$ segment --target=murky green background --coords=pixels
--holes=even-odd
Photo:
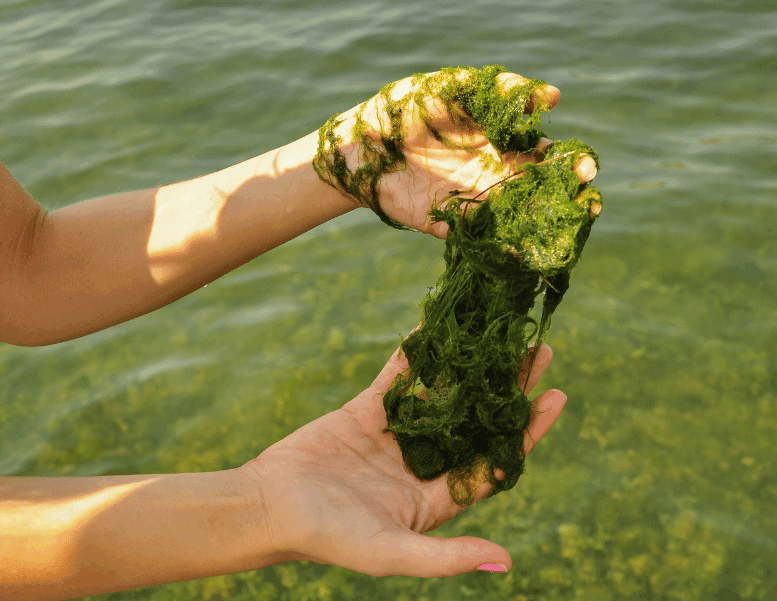
[[[533,454],[519,487],[471,509],[439,531],[443,535],[473,534],[495,540],[510,550],[516,563],[510,575],[472,574],[451,579],[373,578],[317,564],[288,564],[250,573],[163,586],[99,599],[480,600],[772,599],[777,586],[777,391],[777,11],[766,2],[734,0],[381,1],[358,0],[233,2],[1,0],[0,13],[0,157],[41,203],[51,209],[97,195],[171,182],[209,172],[293,140],[403,76],[448,65],[501,63],[524,75],[543,78],[561,88],[563,96],[546,129],[555,138],[576,137],[596,147],[603,161],[597,181],[606,203],[549,337],[557,356],[542,385],[564,389],[570,400],[560,422]],[[442,268],[442,244],[431,237],[389,230],[364,210],[328,224],[250,263],[164,310],[73,342],[33,350],[0,345],[0,474],[77,475],[208,470],[237,466],[304,423],[342,404],[368,384],[420,315],[417,305]]]

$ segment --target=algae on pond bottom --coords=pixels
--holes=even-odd
[[[551,316],[569,286],[569,272],[576,264],[602,203],[598,190],[581,183],[573,169],[583,154],[599,160],[592,148],[576,140],[554,142],[540,164],[525,163],[517,173],[489,189],[487,197],[470,199],[451,194],[429,212],[431,219],[448,223],[449,231],[445,245],[445,272],[424,300],[421,326],[401,343],[410,365],[410,373],[397,377],[383,399],[389,428],[400,446],[406,465],[421,480],[430,480],[447,472],[450,495],[462,507],[472,503],[479,484],[486,480],[493,485],[493,494],[514,486],[523,470],[523,437],[532,415],[532,405],[519,385],[519,367],[530,354],[530,341],[541,342],[548,331]],[[380,133],[380,145],[370,139],[362,116],[366,103],[357,114],[352,136],[359,142],[361,162],[352,172],[333,129],[340,123],[336,115],[320,130],[319,152],[313,164],[322,179],[374,211],[389,225],[404,228],[385,214],[377,201],[382,176],[404,168],[402,111],[412,103],[435,138],[454,149],[463,147],[432,127],[428,105],[435,100],[442,101],[452,121],[461,126],[477,126],[499,152],[529,152],[544,134],[537,128],[540,114],[548,108],[539,104],[527,115],[523,115],[533,91],[545,83],[534,79],[500,93],[496,78],[502,67],[478,69],[446,69],[430,76],[415,76],[413,91],[398,101],[391,96],[394,83],[380,91],[388,130]],[[540,323],[529,315],[538,295],[545,293]],[[480,151],[484,170],[496,168],[490,156]],[[506,474],[500,481],[494,474],[497,467]]]

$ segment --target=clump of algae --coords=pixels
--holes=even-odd
[[[451,498],[461,506],[472,504],[478,485],[485,480],[493,485],[492,494],[512,488],[524,470],[523,437],[532,415],[532,405],[519,383],[519,368],[527,357],[531,358],[530,342],[540,343],[547,333],[552,315],[569,286],[569,272],[576,264],[602,203],[598,190],[581,183],[573,168],[583,154],[599,160],[592,148],[576,140],[556,141],[539,164],[525,163],[517,173],[489,189],[486,198],[459,198],[454,191],[429,212],[431,219],[447,223],[449,230],[445,245],[445,271],[424,300],[421,326],[403,341],[402,348],[409,361],[410,371],[397,377],[383,399],[389,428],[399,443],[406,465],[420,480],[430,480],[446,473]],[[455,68],[413,78],[413,91],[398,100],[392,97],[393,83],[378,93],[386,112],[377,144],[358,111],[352,133],[360,148],[359,166],[352,172],[340,147],[342,141],[334,132],[339,116],[332,117],[320,130],[319,152],[313,164],[322,179],[373,210],[389,225],[407,229],[386,215],[378,203],[379,184],[384,174],[404,169],[402,113],[412,102],[434,138],[453,148],[462,145],[434,129],[428,106],[434,99],[442,102],[455,124],[479,128],[499,153],[531,151],[544,134],[539,129],[540,115],[548,107],[537,104],[529,114],[523,114],[534,90],[545,83],[538,80],[526,81],[505,92],[498,89],[496,75],[505,69],[495,66],[482,69]],[[539,323],[529,315],[539,294],[545,293]],[[482,153],[483,170],[494,169],[491,158]],[[496,479],[495,468],[503,470],[504,478]]]

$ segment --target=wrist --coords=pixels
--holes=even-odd
[[[241,504],[245,522],[245,543],[244,561],[247,566],[245,570],[264,568],[290,559],[286,554],[286,545],[280,534],[281,529],[277,526],[278,517],[272,508],[272,484],[278,481],[278,476],[268,477],[255,468],[255,459],[238,468],[227,470],[224,474],[233,482],[232,486],[242,500]]]
[[[383,90],[380,95],[341,114],[332,116],[318,131],[318,144],[313,166],[320,179],[349,199],[357,206],[370,208],[385,224],[400,229],[411,229],[388,215],[381,204],[381,186],[385,176],[406,169],[406,160],[403,150],[402,112],[389,102],[383,107],[377,106],[386,100]],[[380,117],[385,112],[385,123]]]
[[[303,199],[312,207],[323,211],[326,215],[338,216],[346,213],[360,206],[353,198],[321,178],[314,167],[314,162],[317,156],[319,148],[319,131],[315,131],[299,139],[278,149],[273,161],[280,177],[285,174],[294,175],[293,189],[298,190],[299,197]]]
[[[310,533],[305,527],[310,524],[310,516],[300,515],[298,502],[301,482],[287,479],[280,476],[288,471],[288,466],[269,460],[261,455],[233,471],[243,480],[250,495],[252,531],[257,551],[254,561],[257,567],[265,567],[279,563],[298,560],[312,559],[303,551],[307,545]]]

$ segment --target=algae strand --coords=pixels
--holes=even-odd
[[[569,274],[579,258],[601,206],[601,197],[597,189],[581,183],[573,168],[583,154],[599,159],[592,148],[576,140],[555,141],[539,164],[525,163],[517,174],[488,189],[485,198],[460,198],[452,193],[430,211],[430,218],[447,223],[449,230],[444,250],[445,270],[423,302],[421,326],[401,343],[411,370],[397,377],[383,399],[389,430],[397,440],[408,468],[422,481],[446,474],[452,500],[465,507],[473,502],[478,485],[485,480],[493,485],[492,494],[514,487],[524,468],[523,437],[532,415],[532,405],[519,383],[519,368],[530,353],[530,342],[540,343],[548,332],[551,318],[569,286]],[[353,133],[361,148],[361,164],[352,172],[338,146],[342,142],[334,132],[339,117],[333,117],[320,130],[319,152],[313,164],[320,177],[358,202],[373,209],[386,224],[406,229],[383,213],[378,201],[380,181],[384,174],[404,168],[401,112],[413,101],[431,134],[452,147],[458,144],[433,129],[427,104],[436,99],[443,102],[452,121],[477,126],[499,152],[528,152],[544,135],[538,126],[545,107],[539,104],[527,115],[523,113],[534,91],[545,82],[528,80],[505,93],[499,90],[496,76],[505,69],[497,66],[477,70],[469,68],[444,69],[435,75],[414,77],[414,92],[398,100],[391,97],[392,85],[380,92],[386,112],[378,145],[368,136],[359,111]],[[545,293],[539,323],[529,315],[541,293]],[[500,481],[494,474],[497,467],[506,474]],[[484,170],[493,166],[483,157]]]

